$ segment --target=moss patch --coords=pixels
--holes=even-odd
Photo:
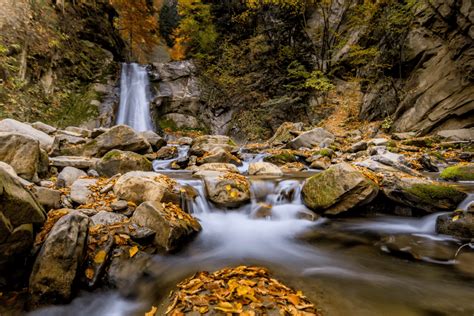
[[[430,204],[437,204],[441,200],[446,200],[453,201],[457,203],[461,201],[465,198],[466,194],[454,187],[448,185],[434,184],[416,184],[404,190],[407,192],[415,196],[425,203]]]
[[[474,164],[470,163],[462,163],[464,164],[460,164],[453,166],[449,167],[443,170],[440,175],[440,178],[444,180],[453,181],[474,181]]]
[[[269,162],[278,165],[282,165],[288,163],[297,162],[296,156],[294,154],[287,152],[281,152],[283,153],[276,154],[269,156],[265,157],[264,160],[265,162]]]

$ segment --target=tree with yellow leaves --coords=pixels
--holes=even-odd
[[[157,33],[158,23],[157,19],[154,15],[153,6],[150,6],[148,1],[144,0],[111,0],[111,3],[118,12],[118,17],[115,18],[114,24],[119,31],[123,39],[128,42],[129,54],[129,59],[144,62],[146,59],[147,54],[151,52],[159,40]]]

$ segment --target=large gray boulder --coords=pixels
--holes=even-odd
[[[60,156],[56,157],[50,157],[49,160],[51,165],[57,167],[61,168],[68,167],[72,167],[80,169],[94,169],[99,160],[98,158],[85,157],[67,156]]]
[[[90,220],[87,216],[77,211],[73,211],[59,219],[52,229],[45,241],[37,257],[30,277],[29,288],[29,300],[30,307],[35,308],[42,305],[64,303],[70,299],[73,291],[73,285],[79,274],[82,264],[86,248],[86,241],[88,228]]]
[[[0,121],[0,132],[7,132],[21,134],[27,136],[36,140],[40,143],[41,148],[47,151],[50,149],[53,143],[53,138],[47,134],[41,131],[36,129],[29,125],[12,119],[5,119]]]
[[[256,163],[251,163],[249,164],[248,173],[250,175],[271,176],[279,176],[283,175],[283,173],[279,167],[271,163],[265,162],[254,162]]]
[[[131,219],[132,222],[141,226],[147,227],[155,231],[156,233],[154,241],[156,246],[158,246],[168,252],[175,250],[181,246],[184,241],[188,240],[201,230],[201,227],[198,221],[175,205],[156,202],[144,202],[136,209]]]
[[[58,175],[56,183],[56,186],[61,188],[70,186],[77,180],[82,177],[86,177],[87,173],[82,170],[72,167],[68,166],[63,169]]]
[[[315,212],[327,215],[336,215],[354,208],[371,202],[376,196],[379,190],[377,184],[375,183],[360,171],[351,165],[346,163],[340,163],[307,179],[303,186],[302,192],[304,204]]]
[[[470,141],[474,140],[474,127],[470,128],[462,129],[446,130],[442,130],[437,132],[437,135],[449,141]]]
[[[113,127],[109,130],[95,138],[87,142],[84,147],[83,155],[93,157],[101,157],[111,150],[116,149],[125,151],[129,151],[141,153],[145,153],[151,151],[151,147],[144,137],[140,135],[130,127],[125,125],[118,125]]]
[[[173,194],[174,189],[174,183],[167,177],[158,173],[152,172],[147,172],[133,171],[125,174],[120,177],[115,184],[113,189],[116,196],[120,199],[133,202],[137,204],[147,201],[154,201],[161,202],[165,196]]]
[[[38,180],[38,174],[42,161],[42,154],[40,150],[40,146],[38,141],[28,136],[22,134],[14,133],[0,132],[0,161],[7,163],[16,171],[17,175],[29,181],[34,181]]]
[[[61,134],[57,134],[54,138],[53,144],[50,151],[50,155],[53,157],[58,156],[79,156],[83,154],[85,144],[88,140],[80,135],[72,135],[72,133],[63,133]]]
[[[72,200],[73,201],[78,204],[82,205],[86,204],[91,203],[93,202],[92,193],[93,193],[90,187],[96,184],[97,180],[95,179],[78,179],[72,184],[71,189],[70,196]]]
[[[312,148],[316,146],[320,146],[321,143],[327,139],[333,141],[335,137],[333,134],[322,128],[316,128],[309,131],[303,133],[298,136],[289,142],[288,145],[289,147],[294,149],[305,148]]]
[[[132,171],[152,171],[152,165],[150,161],[142,155],[132,152],[128,151],[112,150],[102,157],[102,158],[98,163],[96,168],[100,175],[108,177],[111,177],[119,173],[123,174]]]
[[[156,133],[152,131],[146,131],[138,133],[145,138],[148,143],[152,146],[153,151],[158,151],[161,147],[166,146],[167,143],[165,139]]]
[[[32,127],[36,129],[49,135],[50,135],[54,134],[57,130],[57,128],[44,123],[39,121],[31,124]]]

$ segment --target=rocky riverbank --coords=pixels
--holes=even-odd
[[[30,310],[49,305],[67,303],[81,290],[92,291],[99,288],[127,289],[146,273],[154,254],[175,255],[204,230],[192,206],[202,196],[196,187],[173,179],[172,172],[184,172],[197,181],[202,181],[205,198],[218,210],[240,212],[244,206],[252,205],[251,216],[270,220],[287,212],[267,203],[256,203],[258,196],[253,179],[273,180],[290,175],[305,178],[300,197],[294,189],[284,193],[288,199],[304,203],[307,208],[294,214],[295,218],[306,220],[370,217],[382,213],[406,218],[446,212],[437,218],[436,229],[439,234],[450,235],[461,243],[469,243],[474,235],[474,211],[472,203],[463,210],[456,209],[473,191],[463,185],[474,180],[473,148],[474,130],[445,131],[436,135],[420,137],[410,133],[386,134],[373,125],[336,135],[322,128],[313,128],[293,123],[284,123],[270,140],[263,143],[238,145],[228,136],[205,135],[190,137],[160,136],[150,131],[139,133],[124,125],[90,130],[73,127],[60,130],[42,123],[28,124],[9,119],[0,121],[0,198],[3,202],[0,214],[0,286],[6,294],[0,297],[7,312]],[[394,254],[410,252],[415,259],[420,257],[413,246],[421,243],[395,237],[381,242]],[[238,291],[230,305],[221,305],[216,301],[216,310],[241,310],[242,294]],[[289,300],[297,309],[302,296],[288,290]],[[474,277],[472,269],[464,269],[467,277]],[[472,253],[465,247],[468,254],[472,263]],[[431,257],[439,260],[439,252]],[[189,288],[183,283],[180,290]],[[453,252],[448,259],[455,259]]]

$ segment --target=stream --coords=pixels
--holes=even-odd
[[[202,182],[187,171],[174,171],[167,168],[172,161],[156,161],[153,166],[161,172],[175,179],[182,185],[192,186],[199,194],[194,201],[187,201],[184,206],[198,218],[204,230],[178,254],[164,256],[156,255],[146,284],[137,284],[135,299],[129,300],[114,291],[106,292],[82,293],[69,305],[48,308],[37,311],[31,315],[108,315],[112,316],[143,315],[152,305],[159,306],[158,315],[164,315],[168,294],[178,282],[200,270],[212,271],[226,266],[249,265],[260,265],[269,268],[278,279],[302,292],[328,315],[474,315],[474,282],[456,270],[454,259],[440,262],[425,257],[418,261],[390,254],[379,241],[386,235],[408,235],[431,240],[434,246],[441,244],[454,252],[462,245],[455,238],[435,234],[435,222],[440,213],[418,218],[409,218],[380,215],[364,218],[349,218],[306,220],[310,211],[302,204],[300,192],[302,183],[312,172],[289,174],[279,178],[267,178],[251,177],[252,202],[238,209],[230,210],[218,209],[206,200]],[[271,216],[256,218],[260,203],[273,205]],[[473,193],[459,207],[466,209],[474,200]],[[249,154],[242,170],[248,162],[262,158]],[[470,192],[474,192],[472,184],[463,184]],[[180,148],[180,155],[184,155],[187,148]],[[137,294],[144,291],[147,295]]]

